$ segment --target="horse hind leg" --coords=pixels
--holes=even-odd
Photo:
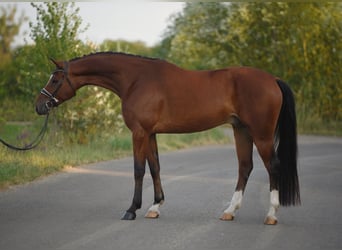
[[[220,219],[223,220],[233,220],[235,216],[236,210],[240,208],[241,206],[243,195],[248,179],[253,168],[252,154],[253,152],[253,142],[252,138],[248,132],[245,126],[238,126],[240,127],[234,126],[234,134],[239,168],[237,185],[229,206],[226,210],[224,210],[223,214]]]
[[[255,143],[259,153],[263,161],[269,175],[270,187],[270,203],[269,210],[265,219],[264,224],[269,225],[276,225],[278,221],[276,215],[276,213],[280,205],[279,198],[279,173],[280,163],[276,155],[274,148],[274,144],[273,140],[262,141],[256,140]]]

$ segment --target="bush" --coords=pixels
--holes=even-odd
[[[57,125],[60,130],[65,131],[64,135],[68,137],[70,143],[86,144],[98,137],[106,137],[114,133],[119,134],[123,131],[124,124],[121,113],[121,103],[119,98],[109,91],[96,87],[88,87],[78,90],[77,97],[59,107],[56,113]]]

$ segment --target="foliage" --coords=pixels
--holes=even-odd
[[[78,9],[74,9],[74,3],[68,3],[46,2],[40,4],[32,3],[31,6],[37,10],[37,17],[36,24],[30,23],[31,32],[30,35],[35,44],[31,45],[26,45],[11,51],[11,60],[6,72],[7,77],[0,77],[0,82],[5,81],[4,96],[1,100],[2,105],[11,104],[13,109],[12,113],[17,113],[19,108],[28,113],[34,113],[34,100],[48,78],[53,66],[49,61],[49,57],[58,58],[58,59],[72,57],[84,53],[87,48],[78,38],[80,31],[81,19],[77,17]],[[13,104],[19,99],[22,100],[22,103],[29,104],[18,107]],[[9,116],[8,119],[16,119]]]
[[[124,126],[123,119],[121,113],[121,104],[120,99],[111,92],[97,87],[85,87],[85,88],[78,90],[77,97],[68,103],[67,108],[62,107],[58,107],[58,109],[63,109],[57,111],[61,117],[57,122],[59,127],[56,131],[56,135],[65,133],[69,134],[68,139],[65,143],[73,143],[86,144],[98,137],[106,137],[114,133],[119,134],[121,133]]]
[[[41,4],[31,3],[32,7],[36,8],[37,14],[37,19],[35,25],[30,21],[30,27],[31,31],[30,36],[36,45],[29,52],[32,56],[25,54],[25,61],[20,62],[25,70],[20,83],[22,83],[21,88],[25,94],[34,98],[44,82],[48,79],[50,73],[53,65],[50,63],[49,58],[62,59],[67,59],[82,55],[84,53],[89,50],[78,37],[86,28],[82,28],[82,20],[78,15],[79,9],[75,7],[75,3],[63,2],[45,2]]]
[[[118,39],[120,40],[112,40],[106,39],[108,40],[104,40],[101,44],[97,46],[97,50],[102,51],[108,51],[121,52],[131,54],[139,55],[148,57],[164,59],[167,57],[169,50],[170,46],[166,44],[171,40],[169,39],[165,39],[155,46],[153,47],[148,47],[144,42],[140,41],[129,41]]]
[[[0,98],[4,97],[7,91],[5,90],[8,89],[13,90],[13,86],[11,86],[11,75],[9,71],[13,70],[11,69],[11,46],[13,42],[15,37],[19,34],[20,27],[23,22],[27,20],[24,14],[21,14],[19,18],[16,18],[17,11],[16,7],[12,7],[8,6],[9,7],[0,6],[0,59],[1,57],[0,64]]]
[[[240,15],[236,13],[232,17],[235,22],[230,22],[233,31],[230,37],[235,37],[240,50],[245,52],[248,57],[239,54],[240,64],[255,65],[272,72],[290,82],[295,90],[300,107],[300,111],[312,115],[316,114],[323,119],[341,120],[342,116],[337,108],[341,108],[341,80],[339,76],[342,72],[342,46],[340,42],[342,38],[342,5],[334,3],[278,3],[260,4],[252,3],[244,6],[238,5],[239,11],[244,11],[247,15]],[[235,32],[236,28],[242,26],[249,27],[250,36],[247,32],[241,33]]]
[[[54,66],[49,62],[49,56],[62,61],[97,51],[117,51],[167,59],[181,66],[191,69],[210,69],[236,65],[247,65],[261,68],[278,76],[289,83],[295,91],[300,124],[304,129],[317,126],[310,125],[316,121],[319,126],[329,123],[340,129],[342,109],[341,71],[342,45],[341,41],[342,31],[341,3],[292,3],[284,2],[252,3],[187,3],[183,11],[173,16],[163,39],[157,46],[150,48],[140,41],[130,42],[119,40],[106,40],[100,45],[85,43],[79,39],[79,35],[88,28],[83,24],[75,4],[70,2],[31,3],[37,12],[36,23],[30,23],[30,36],[35,43],[12,49],[12,42],[25,18],[23,14],[15,21],[16,11],[15,7],[0,10],[0,90],[0,117],[2,124],[6,120],[35,120],[34,104],[36,96],[47,80]],[[120,99],[107,91],[99,88],[87,87],[78,91],[76,97],[59,107],[55,113],[54,134],[62,134],[67,142],[87,143],[99,133],[105,136],[115,131],[121,131],[123,127],[121,115]]]
[[[163,40],[157,46],[150,48],[141,42],[113,41],[107,40],[98,46],[80,41],[79,36],[88,26],[83,27],[78,8],[70,2],[31,3],[37,12],[37,22],[30,24],[32,44],[13,49],[13,40],[25,18],[24,13],[15,21],[16,8],[0,8],[0,133],[13,143],[19,138],[25,143],[35,134],[28,128],[27,123],[8,123],[4,120],[29,121],[36,120],[34,109],[35,98],[47,80],[54,66],[49,62],[49,56],[62,61],[100,50],[110,50],[163,58],[170,60],[181,66],[191,69],[210,69],[224,67],[231,65],[248,65],[262,68],[288,81],[295,91],[301,132],[322,132],[322,126],[326,129],[325,133],[341,136],[342,92],[341,88],[342,30],[342,3],[274,3],[187,3],[183,11],[174,16]],[[50,117],[49,130],[39,149],[31,152],[12,152],[0,146],[0,188],[13,184],[22,183],[59,170],[68,165],[77,165],[102,160],[106,160],[131,154],[132,147],[130,134],[124,129],[121,113],[120,100],[111,92],[94,87],[87,87],[78,91],[77,96],[57,109]],[[177,149],[191,145],[200,145],[208,143],[226,143],[220,128],[203,133],[184,135],[158,135],[158,143],[161,150]],[[37,131],[41,121],[37,121],[31,125]]]
[[[207,69],[220,67],[222,65],[221,61],[226,58],[229,51],[227,47],[228,42],[224,38],[226,31],[226,18],[228,14],[228,9],[224,7],[224,4],[216,3],[198,3],[196,4],[187,4],[183,12],[174,17],[173,25],[169,27],[166,34],[167,38],[171,37],[169,54],[168,58],[177,64],[190,69]]]
[[[341,81],[342,69],[342,7],[341,3],[306,3],[270,2],[268,3],[188,3],[182,13],[174,17],[174,23],[169,27],[165,38],[170,46],[168,55],[169,59],[184,67],[197,69],[225,67],[231,65],[244,65],[258,67],[270,72],[289,82],[293,88],[296,94],[300,117],[304,120],[314,115],[319,119],[326,120],[341,121],[342,117],[342,85]]]
[[[108,40],[105,40],[100,44],[98,49],[101,51],[111,51],[127,53],[131,54],[135,54],[145,56],[152,56],[152,49],[146,46],[145,42],[139,41],[131,42],[123,40],[112,40],[106,39]]]
[[[30,23],[31,31],[30,35],[35,44],[32,48],[25,47],[20,50],[20,57],[13,62],[19,64],[17,68],[21,68],[25,69],[18,81],[22,83],[31,83],[21,85],[21,89],[23,94],[33,100],[47,79],[52,70],[49,58],[54,58],[58,60],[67,60],[87,54],[93,51],[94,47],[89,44],[85,44],[79,39],[79,35],[87,28],[82,28],[82,20],[78,15],[79,9],[75,7],[75,3],[46,2],[43,4],[31,4],[37,11],[37,24]],[[55,124],[59,125],[54,135],[68,135],[68,142],[86,143],[100,131],[106,131],[109,127],[119,130],[122,126],[122,119],[120,119],[120,108],[117,98],[113,98],[108,91],[101,90],[97,88],[86,88],[79,91],[73,101],[65,103],[55,112],[56,118]],[[26,60],[31,57],[31,61]]]
[[[21,14],[21,15],[18,20],[15,19],[17,10],[15,6],[14,7],[8,6],[7,8],[3,6],[0,6],[0,42],[1,46],[0,49],[1,57],[2,59],[4,55],[10,54],[11,49],[11,45],[13,42],[16,35],[18,35],[20,27],[23,22],[27,20],[24,14]]]

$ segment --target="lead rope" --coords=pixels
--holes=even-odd
[[[37,147],[40,143],[44,137],[45,133],[46,135],[48,121],[49,113],[46,116],[45,121],[41,130],[36,138],[29,144],[23,147],[20,147],[14,146],[6,142],[0,138],[0,142],[10,149],[20,151],[25,151],[33,149]]]

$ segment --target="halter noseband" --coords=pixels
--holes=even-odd
[[[59,101],[60,102],[56,97],[57,92],[58,92],[62,85],[64,81],[64,77],[65,77],[70,87],[73,91],[74,92],[74,96],[76,95],[76,91],[73,85],[68,77],[68,63],[66,62],[64,62],[64,69],[58,69],[53,72],[52,73],[48,82],[49,83],[54,74],[58,72],[63,72],[64,74],[63,78],[62,78],[58,81],[57,86],[54,92],[52,93],[50,93],[45,87],[39,92],[50,99],[45,103],[46,108],[49,110],[54,107],[58,106]]]

